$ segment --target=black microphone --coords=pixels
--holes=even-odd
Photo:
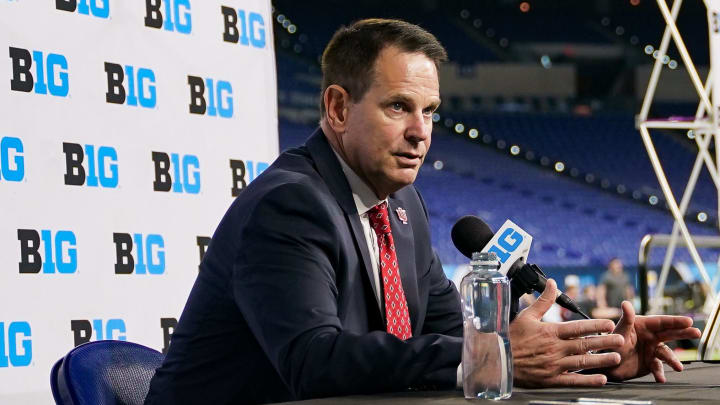
[[[469,258],[472,258],[472,253],[477,252],[481,252],[483,248],[487,245],[494,235],[492,229],[481,219],[472,215],[468,215],[460,218],[453,226],[451,230],[451,238],[456,248],[464,255]]]
[[[467,257],[471,258],[473,252],[481,252],[493,237],[493,232],[486,223],[476,216],[469,215],[461,218],[456,222],[451,231],[451,239],[458,250]],[[511,283],[513,297],[519,298],[526,293],[538,292],[542,293],[546,287],[547,277],[537,265],[524,263],[521,259],[517,259],[506,274]],[[557,304],[587,319],[591,318],[582,311],[574,301],[562,292],[556,299]],[[511,319],[515,317],[513,313]]]

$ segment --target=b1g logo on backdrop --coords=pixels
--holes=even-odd
[[[113,233],[113,240],[116,250],[116,255],[115,274],[163,274],[165,271],[165,249],[164,238],[158,234],[149,234],[145,235],[137,233],[133,234],[123,233]]]
[[[63,142],[63,153],[65,154],[66,170],[64,177],[65,184],[79,186],[86,185],[90,187],[116,188],[118,185],[118,157],[116,149],[108,146],[82,145],[73,143]]]
[[[238,196],[245,187],[265,170],[269,167],[269,164],[265,162],[255,162],[248,160],[245,161],[241,160],[235,160],[231,159],[230,163],[232,182],[231,195],[234,197]]]
[[[233,43],[238,43],[244,46],[250,46],[256,48],[265,48],[266,44],[265,24],[261,14],[254,12],[245,13],[247,11],[240,9],[236,10],[233,8],[225,6],[221,6],[221,11],[223,18],[224,27],[223,34],[223,41]]]
[[[195,114],[213,116],[219,116],[225,118],[232,118],[233,114],[233,109],[232,86],[229,81],[216,80],[209,78],[204,79],[200,77],[188,75],[188,84],[190,88],[190,97],[189,112]]]
[[[74,232],[67,230],[54,231],[48,230],[18,229],[17,236],[20,246],[19,274],[36,274],[42,272],[46,274],[56,273],[67,274],[75,273],[77,269],[77,244]]]
[[[74,347],[92,340],[119,340],[126,341],[126,325],[124,320],[116,318],[105,320],[100,319],[86,320],[82,319],[78,320],[71,320],[71,328],[74,338]]]
[[[146,27],[162,29],[183,34],[190,34],[192,30],[191,6],[189,0],[145,0],[146,6],[146,13],[144,21]]]
[[[181,193],[198,194],[201,189],[201,181],[198,157],[194,155],[182,155],[175,153],[168,154],[163,152],[152,151],[152,158],[154,165],[155,179],[153,183],[153,190],[156,191]]]
[[[57,53],[49,53],[46,55],[41,51],[35,50],[31,51],[23,48],[9,47],[9,55],[12,62],[12,68],[11,91],[30,92],[34,90],[36,94],[49,95],[61,97],[66,97],[69,91],[68,64],[66,57]]]
[[[15,321],[10,323],[0,322],[0,368],[11,367],[21,367],[30,366],[32,359],[32,352],[31,327],[29,323],[25,321]]]
[[[18,138],[14,137],[2,137],[0,140],[0,181],[4,180],[14,182],[21,182],[24,178],[24,150],[22,141]]]
[[[106,19],[109,17],[110,9],[110,0],[56,0],[56,9],[71,12],[77,11],[79,14],[86,15],[91,15],[98,18]]]
[[[124,66],[114,63],[104,62],[107,79],[106,103],[125,104],[129,106],[140,106],[146,108],[155,108],[157,101],[156,88],[155,84],[156,80],[155,73],[149,68],[136,67],[129,65]]]
[[[199,253],[199,262],[203,262],[202,261],[206,253],[208,248],[211,241],[211,238],[206,236],[197,236],[196,239],[196,243],[198,247]]]
[[[167,354],[171,340],[172,335],[177,324],[178,323],[176,318],[161,318],[160,321],[161,328],[163,331],[163,344],[162,353]]]

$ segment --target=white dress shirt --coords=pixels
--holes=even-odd
[[[380,258],[379,249],[376,232],[372,229],[368,216],[368,211],[377,205],[383,202],[387,202],[387,199],[380,200],[370,188],[347,164],[341,156],[333,150],[341,165],[344,174],[349,183],[357,210],[363,229],[363,231],[371,258],[371,266],[373,271],[375,295],[382,315],[384,320],[385,315],[382,306],[382,286],[380,282],[379,266]]]

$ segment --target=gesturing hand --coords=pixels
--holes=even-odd
[[[615,326],[611,320],[581,320],[563,323],[549,323],[541,322],[541,318],[553,304],[558,293],[554,280],[549,279],[543,293],[537,301],[520,313],[510,325],[510,339],[514,369],[514,381],[516,385],[528,387],[571,386],[601,386],[607,382],[606,376],[601,374],[580,374],[570,372],[575,370],[614,367],[620,363],[621,357],[616,353],[591,354],[590,351],[608,349],[615,350],[625,346],[623,335],[587,336],[611,332]]]
[[[662,362],[666,363],[677,371],[681,371],[683,367],[676,357],[673,351],[662,342],[680,339],[691,339],[700,337],[701,333],[697,328],[691,327],[693,322],[691,318],[680,316],[636,316],[633,307],[627,300],[621,304],[623,314],[614,331],[614,333],[624,336],[624,345],[615,351],[621,355],[621,363],[615,367],[605,370],[606,375],[612,380],[618,381],[645,375],[651,372],[657,382],[666,382]]]

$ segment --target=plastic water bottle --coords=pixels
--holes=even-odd
[[[462,280],[460,289],[462,304],[464,331],[464,340],[462,362],[464,396],[468,399],[499,399],[510,398],[512,391],[513,371],[509,335],[510,286],[507,277],[497,271],[500,264],[495,253],[477,253],[472,254],[471,270]]]

